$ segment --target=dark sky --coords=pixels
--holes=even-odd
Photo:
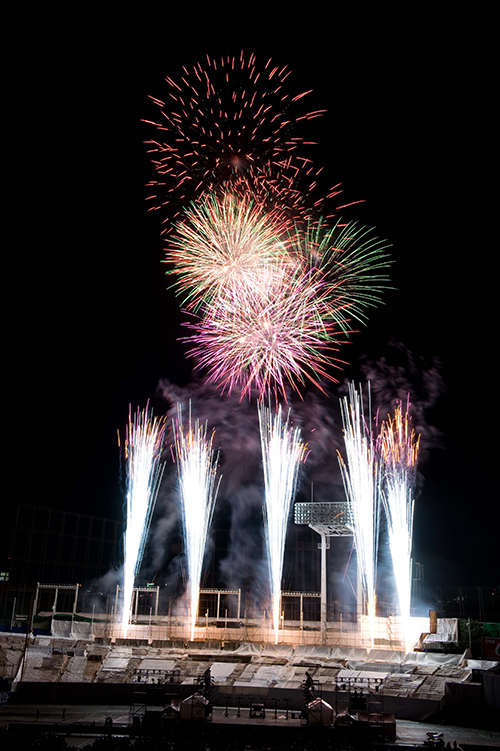
[[[15,184],[23,218],[19,224],[20,245],[27,251],[20,264],[15,304],[22,313],[12,347],[15,377],[8,400],[14,408],[18,447],[13,452],[20,483],[8,515],[19,501],[120,518],[121,502],[116,431],[125,427],[129,403],[143,406],[163,376],[182,385],[190,381],[191,366],[178,339],[182,317],[164,275],[160,214],[145,211],[146,182],[154,176],[143,143],[152,133],[140,120],[153,114],[147,95],[164,96],[163,75],[178,76],[181,64],[191,65],[206,55],[253,53],[291,66],[290,90],[315,89],[309,106],[329,110],[322,120],[314,120],[315,162],[323,166],[326,186],[342,183],[346,200],[365,199],[349,216],[374,227],[393,243],[395,264],[391,272],[395,290],[385,294],[386,305],[373,314],[369,325],[345,352],[347,379],[357,375],[359,357],[388,358],[388,341],[403,342],[419,362],[439,359],[446,388],[426,418],[440,432],[439,447],[432,448],[421,469],[423,480],[415,516],[416,558],[425,564],[427,577],[433,584],[489,584],[498,582],[498,461],[495,455],[497,341],[493,259],[485,193],[491,134],[482,125],[488,114],[482,96],[487,86],[477,82],[459,43],[443,42],[443,36],[422,27],[397,42],[388,32],[362,34],[352,26],[322,38],[295,31],[294,35],[260,27],[255,34],[225,21],[208,35],[202,18],[189,27],[153,19],[146,34],[129,27],[126,34],[89,25],[78,37],[53,38],[27,52],[31,71],[17,91],[19,117],[11,131],[23,140]]]

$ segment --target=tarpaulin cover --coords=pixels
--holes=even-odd
[[[461,666],[464,660],[465,653],[461,655],[433,653],[431,652],[426,653],[410,652],[405,658],[403,664],[432,665],[438,666],[441,665],[448,665]]]
[[[84,682],[85,678],[85,670],[87,666],[87,658],[84,656],[75,656],[70,658],[66,667],[61,677],[61,682]]]
[[[253,643],[249,643],[242,643],[238,648],[234,650],[234,654],[247,655],[261,655],[261,644]]]
[[[266,643],[263,650],[262,654],[269,657],[288,658],[292,657],[293,651],[293,646],[285,644],[272,644]]]
[[[446,619],[446,618],[437,619],[437,634],[430,634],[424,639],[425,643],[434,642],[447,643],[451,642],[454,643],[458,643],[458,619],[454,618]]]
[[[362,648],[341,647],[340,646],[331,648],[330,657],[334,659],[343,659],[347,660],[351,659],[358,660],[366,660],[367,654],[367,650]]]
[[[247,664],[244,669],[238,681],[235,681],[234,684],[236,686],[246,686],[250,685],[251,681],[257,670],[257,666],[252,664]]]
[[[371,649],[366,657],[366,661],[373,662],[382,662],[392,664],[397,664],[403,661],[404,655],[402,652],[386,650],[381,650]]]
[[[142,660],[139,666],[138,665],[139,669],[158,670],[172,670],[176,664],[176,660],[158,659],[151,658],[147,658]]]
[[[492,661],[488,660],[477,660],[469,659],[465,662],[467,662],[467,668],[475,669],[480,670],[492,670],[498,666],[499,662]]]
[[[276,680],[280,671],[280,666],[265,665],[260,667],[259,667],[251,681],[252,685],[267,687],[272,681]]]
[[[91,630],[91,623],[78,621],[65,621],[52,619],[52,636],[60,638],[89,638]]]
[[[235,668],[239,663],[219,663],[215,662],[211,667],[211,675],[214,680],[224,680],[232,673]]]
[[[360,674],[360,670],[343,669],[338,673],[337,677],[339,680],[346,679],[344,680],[358,678]]]
[[[298,688],[304,679],[304,672],[296,673],[302,669],[296,667],[282,666],[276,679],[276,688]]]
[[[235,681],[234,686],[267,687],[273,681],[277,679],[282,666],[268,665],[258,667],[253,665],[247,665],[241,676],[239,681]]]
[[[397,670],[398,672],[409,673],[413,672],[415,669],[415,664],[402,664],[401,662],[395,663],[372,662],[360,661],[347,661],[347,668],[354,670],[370,670],[377,673],[393,673]]]
[[[330,647],[326,646],[310,645],[297,645],[295,648],[295,658],[312,658],[320,660],[328,660],[331,655],[331,651]]]
[[[129,662],[130,658],[126,657],[110,657],[108,656],[105,660],[102,669],[105,670],[123,670],[127,669]]]

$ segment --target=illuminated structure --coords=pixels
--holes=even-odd
[[[321,551],[321,622],[322,643],[326,645],[327,635],[327,586],[326,563],[326,551],[330,546],[328,539],[332,537],[347,536],[353,536],[353,521],[349,505],[345,502],[310,502],[308,503],[296,503],[294,507],[294,519],[296,524],[306,524],[321,536],[321,542],[318,546]]]

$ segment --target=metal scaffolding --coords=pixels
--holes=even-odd
[[[37,613],[38,602],[40,590],[52,590],[55,592],[54,601],[52,608],[54,615],[57,613],[57,603],[58,595],[60,590],[75,590],[75,595],[72,612],[73,617],[76,614],[79,589],[81,585],[79,584],[41,584],[37,581],[36,591],[32,613],[31,622],[31,631],[33,628],[33,624],[35,616]]]

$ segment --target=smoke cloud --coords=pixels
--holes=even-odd
[[[358,368],[363,383],[370,381],[371,387],[373,410],[378,409],[380,421],[386,419],[388,414],[393,413],[398,400],[402,401],[404,408],[409,395],[411,405],[410,412],[415,433],[421,435],[419,458],[419,465],[425,462],[430,450],[441,446],[441,431],[429,422],[430,413],[446,390],[442,372],[442,364],[438,357],[433,358],[429,361],[408,349],[404,343],[391,340],[387,345],[385,354],[374,362],[365,357],[360,359]],[[347,382],[343,383],[342,391],[347,394]]]
[[[256,402],[248,400],[239,401],[239,395],[222,396],[214,387],[198,379],[181,388],[165,379],[159,382],[158,396],[167,403],[170,437],[173,442],[172,422],[177,416],[177,404],[183,405],[183,419],[187,421],[190,402],[192,417],[216,430],[214,447],[220,450],[219,468],[222,478],[215,509],[214,527],[228,530],[228,555],[219,562],[218,576],[223,587],[240,588],[261,598],[263,582],[268,580],[263,531],[264,488],[258,416]],[[445,389],[439,360],[426,361],[399,342],[389,341],[383,355],[377,360],[361,358],[350,379],[362,384],[365,394],[367,382],[371,382],[372,408],[374,414],[378,408],[380,421],[393,412],[398,399],[405,402],[410,394],[412,420],[416,432],[422,435],[420,459],[424,459],[429,450],[439,445],[440,431],[428,421],[428,415]],[[305,391],[302,401],[294,392],[287,395],[291,410],[291,425],[301,427],[302,438],[308,447],[307,459],[300,472],[296,501],[343,501],[345,497],[337,456],[344,448],[338,397],[347,394],[347,379],[338,387],[323,383],[324,393],[318,390]],[[171,554],[172,541],[181,534],[179,509],[177,467],[168,459],[150,538],[147,564],[156,571],[165,565]],[[171,591],[182,585],[183,570],[175,557],[167,571]]]

